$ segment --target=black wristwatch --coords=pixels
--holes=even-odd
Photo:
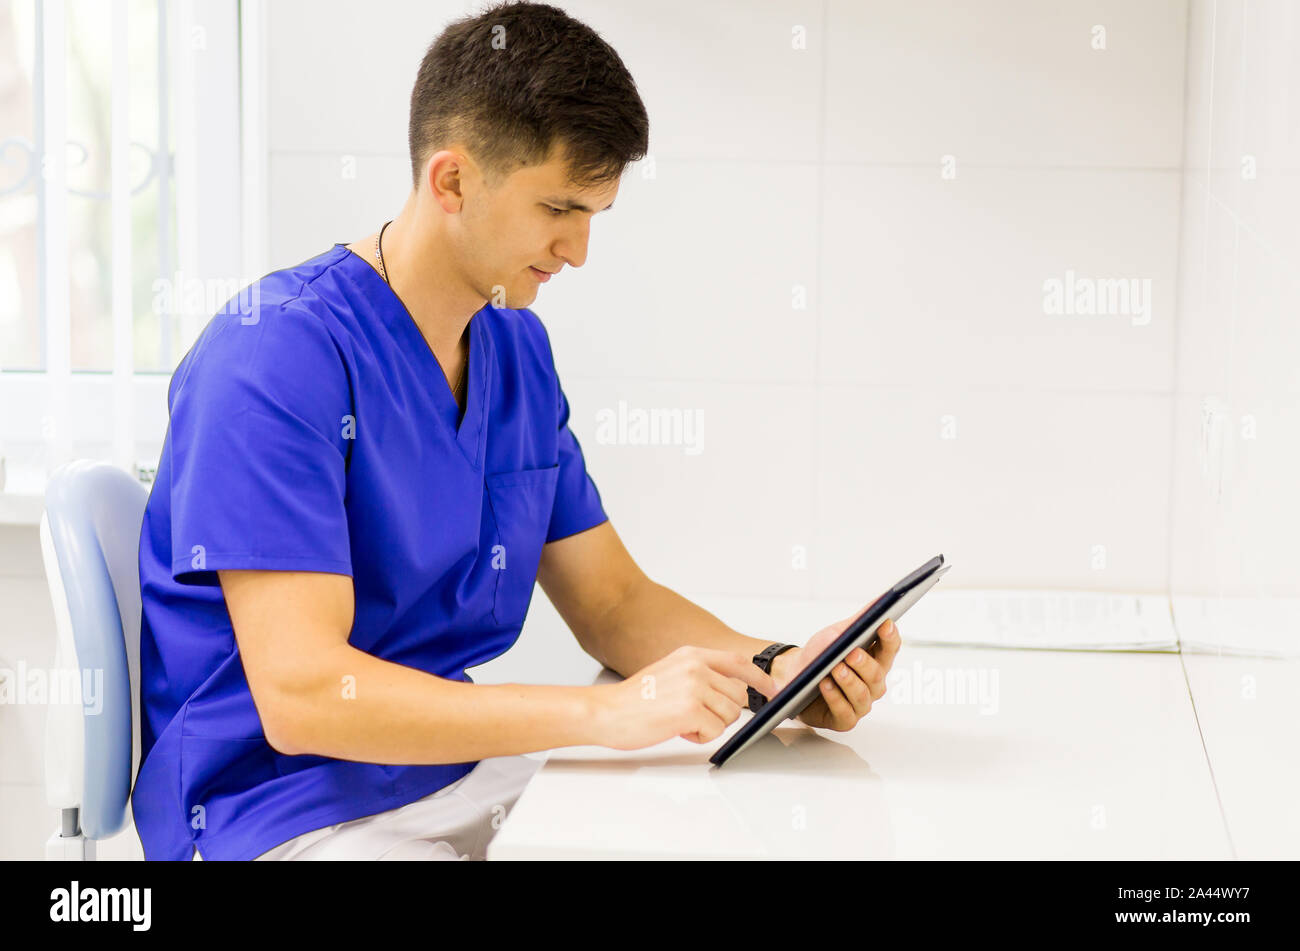
[[[795,648],[799,645],[773,643],[752,658],[753,663],[765,673],[770,675],[773,661],[780,654],[790,649]],[[748,694],[748,707],[751,712],[758,712],[769,700],[751,686],[747,688]]]

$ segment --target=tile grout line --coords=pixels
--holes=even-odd
[[[1174,305],[1171,317],[1173,328],[1173,340],[1170,370],[1171,393],[1169,410],[1170,426],[1169,467],[1167,487],[1165,537],[1165,592],[1176,649],[1181,651],[1182,646],[1174,616],[1173,603],[1175,514],[1177,491],[1179,484],[1178,452],[1181,443],[1178,386],[1180,378],[1179,343],[1183,312],[1189,295],[1184,293],[1183,282],[1186,273],[1188,177],[1187,168],[1189,128],[1192,122],[1193,105],[1191,91],[1193,10],[1188,3],[1183,66],[1184,88],[1184,105],[1181,155],[1183,166],[1179,184],[1179,219],[1174,276]]]
[[[1182,640],[1173,609],[1172,586],[1169,593],[1171,621],[1174,625],[1179,662],[1198,735],[1220,813],[1220,817],[1233,859],[1239,859],[1201,722],[1184,655]],[[1217,0],[1213,1],[1210,31],[1210,63],[1207,95],[1209,100],[1207,120],[1207,169],[1213,169],[1214,122],[1214,82],[1217,46]],[[1211,202],[1213,198],[1209,177],[1207,173],[1203,222],[1204,231],[1202,252],[1201,301],[1205,299],[1208,267]],[[1236,227],[1235,234],[1239,235],[1240,228]],[[1169,557],[1172,563],[1172,545]],[[1236,266],[1234,249],[1234,272]]]

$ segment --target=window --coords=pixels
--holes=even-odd
[[[74,457],[107,458],[128,469],[152,470],[166,431],[166,382],[210,314],[189,313],[185,290],[209,275],[227,275],[222,285],[238,279],[240,198],[239,3],[231,0],[0,0],[0,224],[0,450],[8,475],[7,492],[39,492],[49,471]],[[213,252],[209,241],[226,242],[234,259]]]
[[[113,278],[112,189],[114,109],[125,106],[129,112],[128,164],[133,364],[138,370],[169,372],[180,356],[175,314],[158,312],[152,290],[156,277],[176,271],[175,194],[166,42],[167,6],[162,0],[129,0],[124,4],[94,0],[65,0],[62,13],[35,0],[0,0],[0,49],[11,66],[0,94],[0,128],[12,130],[0,143],[0,196],[4,202],[0,225],[0,368],[7,370],[46,370],[48,362],[42,279],[51,264],[66,275],[71,371],[111,371],[113,364]],[[47,143],[64,140],[66,183],[64,208],[67,248],[63,262],[44,261],[39,211],[50,199],[42,190],[59,184],[41,176]],[[126,91],[114,99],[114,12],[126,7]],[[65,86],[51,96],[41,83],[49,80],[44,46],[61,46]],[[61,104],[66,132],[47,128],[58,119]]]

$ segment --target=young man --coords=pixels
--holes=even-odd
[[[799,647],[752,661],[770,642],[744,635],[641,573],[611,527],[572,432],[547,333],[529,306],[553,274],[585,263],[591,217],[612,207],[624,168],[647,153],[648,120],[634,83],[617,54],[591,30],[553,7],[519,2],[450,25],[424,56],[411,98],[412,191],[398,216],[371,235],[260,279],[256,307],[214,317],[176,370],[169,391],[170,423],[142,532],[142,763],[133,795],[134,818],[150,859],[335,858],[481,857],[492,831],[537,766],[525,753],[587,743],[632,750],[678,736],[703,744],[717,738],[750,702],[749,687],[769,697],[802,666]],[[585,650],[628,680],[601,686],[475,685],[465,671],[507,651],[518,635],[537,580]],[[847,731],[881,694],[899,639],[892,631],[878,656],[851,657],[800,717],[809,724]],[[842,630],[848,619],[817,633],[804,649],[812,656]]]

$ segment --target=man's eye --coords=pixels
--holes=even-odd
[[[557,217],[568,213],[568,209],[560,209],[547,205],[546,207],[553,217]]]

